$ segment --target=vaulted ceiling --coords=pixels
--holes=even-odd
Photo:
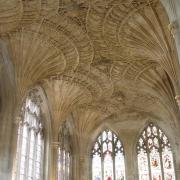
[[[58,127],[61,121],[66,118],[67,114],[71,112],[78,120],[75,125],[79,131],[92,130],[106,119],[110,119],[115,122],[120,121],[126,121],[132,113],[142,116],[150,115],[159,118],[172,118],[172,114],[178,109],[174,98],[175,94],[174,90],[179,88],[177,68],[177,61],[173,38],[168,29],[169,20],[166,13],[159,0],[154,0],[44,0],[1,0],[0,5],[0,33],[1,37],[6,43],[13,66],[16,85],[17,102],[21,103],[28,90],[39,84],[45,91],[52,116],[54,131],[58,131]]]

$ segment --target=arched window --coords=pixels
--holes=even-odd
[[[113,132],[109,130],[104,130],[99,136],[96,141],[92,150],[92,180],[125,180],[125,173],[124,154],[124,149],[121,142],[118,138]]]
[[[62,127],[61,126],[59,136],[59,140],[58,155],[58,176],[57,180],[70,180],[71,172],[71,158],[70,141],[70,137],[68,129],[66,123],[64,123]]]
[[[41,114],[40,107],[38,101],[33,93],[30,93],[26,100],[25,105],[22,109],[22,118],[19,124],[18,135],[17,149],[16,156],[15,173],[13,179],[18,180],[42,180],[43,168],[42,169],[43,163],[43,151],[44,147],[43,132],[43,127],[41,121]]]
[[[156,126],[152,123],[150,123],[147,127],[142,133],[139,139],[137,147],[138,159],[139,179],[140,180],[175,180],[174,164],[172,151],[170,143],[167,137],[160,128]]]

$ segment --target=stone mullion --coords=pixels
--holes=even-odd
[[[69,180],[69,151],[67,154],[67,180]]]
[[[27,157],[27,177],[28,175],[28,171],[30,166],[29,164],[30,156],[30,152],[31,146],[30,148],[32,141],[31,143],[32,134],[34,137],[33,151],[32,164],[32,176],[33,180],[36,178],[34,178],[35,176],[35,169],[36,161],[34,157],[36,157],[36,153],[37,149],[36,150],[37,146],[37,133],[35,131],[34,127],[29,127],[28,131],[29,135],[28,140],[29,141],[27,149],[28,150]],[[30,120],[31,124],[32,122],[32,117],[33,119],[35,118],[32,113],[28,112],[29,113],[30,113],[31,122]]]
[[[61,165],[61,176],[60,174],[61,180],[64,180],[64,147],[62,147],[60,156],[61,160],[60,159]]]
[[[69,180],[72,180],[73,172],[72,174],[73,170],[72,172],[73,163],[72,156],[72,152],[70,152],[69,157]]]
[[[21,128],[19,135],[18,133],[19,143],[18,145],[17,143],[17,148],[20,148],[18,149],[17,160],[16,158],[17,163],[17,167],[15,176],[16,176],[15,180],[18,180],[19,179],[20,171],[21,157],[22,143],[23,135],[22,137],[23,133],[23,127],[25,126],[22,125],[18,125],[22,127]],[[19,126],[18,128],[20,128]],[[16,152],[17,154],[17,151]]]
[[[34,171],[33,177],[37,177],[36,176],[36,164],[38,163],[37,158],[37,148],[39,147],[38,140],[38,136],[40,132],[37,132],[35,136],[34,147],[34,157],[36,157],[32,160],[34,161],[33,164],[34,169],[33,173]],[[43,140],[41,134],[40,137],[41,135],[40,139],[41,137],[40,142],[41,142],[40,145],[40,162],[39,160],[40,166],[40,179],[42,179],[43,173],[43,167],[42,169],[43,165]],[[33,178],[35,179],[37,178]]]
[[[30,148],[30,142],[29,142],[31,137],[30,133],[30,129],[28,124],[27,129],[27,136],[26,149],[27,147],[26,151],[25,160],[26,158],[25,167],[25,174],[24,175],[26,179],[28,175],[29,161],[29,156],[28,156]]]
[[[16,153],[17,157],[16,162],[17,160],[16,174],[14,174],[15,176],[15,180],[19,180],[20,175],[20,171],[21,157],[22,147],[23,133],[23,129],[25,125],[24,123],[25,117],[25,113],[26,113],[25,109],[23,109],[22,114],[22,116],[17,116],[16,122],[16,126],[17,124],[18,128],[16,128],[16,133],[19,129],[21,125],[20,133],[15,137],[19,138],[19,142],[16,146]],[[25,106],[25,104],[22,105]],[[18,148],[18,153],[17,151]]]
[[[33,177],[32,175],[33,179],[34,180],[36,180],[35,176],[36,178],[36,166],[37,152],[38,144],[37,143],[38,137],[38,133],[34,132],[34,140],[33,155],[33,162],[32,167]]]
[[[68,176],[67,178],[68,173],[67,169],[68,167],[67,158],[68,154],[67,156],[67,151],[65,151],[65,180],[68,180]]]
[[[66,171],[65,173],[66,169],[66,151],[64,147],[62,157],[63,166],[62,167],[62,171],[63,177],[62,175],[63,180],[67,180],[65,178],[66,173],[65,175]]]
[[[69,180],[69,152],[67,150],[66,157],[66,180]]]
[[[44,167],[43,169],[44,165],[43,161],[44,159],[44,141],[42,133],[41,136],[41,157],[43,157],[39,160],[41,160],[40,163],[40,179],[42,180],[44,178],[43,175]]]
[[[28,156],[30,148],[30,142],[29,142],[31,137],[30,132],[31,128],[30,130],[30,126],[29,122],[28,125],[26,121],[25,123],[27,124],[24,126],[27,126],[27,134],[26,147],[26,151],[25,160],[26,158],[25,167],[25,171],[24,175],[26,179],[27,178],[29,163],[29,157]],[[29,111],[25,110],[25,115],[24,122],[25,120],[29,115]]]

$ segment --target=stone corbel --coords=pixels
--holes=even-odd
[[[2,69],[3,68],[3,64],[1,62],[0,65],[0,74]]]
[[[180,95],[176,95],[175,98],[177,103],[179,107],[180,110]]]
[[[177,21],[175,21],[171,22],[168,26],[168,28],[174,38],[175,38],[176,35],[179,31],[179,26]]]

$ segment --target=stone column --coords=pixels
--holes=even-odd
[[[80,154],[79,161],[79,165],[80,175],[80,179],[78,180],[88,180],[89,176],[88,178],[88,155],[86,154]]]
[[[125,151],[125,161],[126,175],[126,179],[129,180],[138,180],[138,174],[137,161],[136,152],[133,153],[132,150],[133,152],[133,146],[128,143],[128,146],[126,146]]]
[[[71,176],[72,174],[72,180],[74,180],[79,179],[80,175],[78,174],[80,173],[79,169],[79,165],[78,161],[79,163],[79,158],[77,152],[76,153],[74,152],[72,156],[72,171]]]
[[[7,65],[10,61],[6,54],[8,54],[2,41],[0,39],[0,62],[1,66],[0,77],[0,179],[4,180],[8,179],[7,180],[11,178],[12,166],[13,159],[12,152],[13,126],[14,117],[13,114],[15,108],[14,103],[13,94],[14,96],[14,89],[15,89],[12,84],[13,79],[10,78],[11,72],[12,74],[11,68]]]
[[[57,153],[58,151],[59,143],[55,141],[53,143],[52,141],[51,148],[51,164],[50,162],[51,166],[50,167],[51,169],[50,174],[51,172],[50,176],[50,180],[57,180],[57,164],[58,160],[57,162],[58,158]]]
[[[175,163],[175,167],[176,179],[179,180],[180,178],[180,155],[179,157],[180,151],[180,139],[178,138],[176,138],[176,145],[174,151],[175,149],[175,155],[174,153],[175,157],[174,155],[175,160],[174,158]]]
[[[89,180],[90,172],[90,167],[89,169],[90,161],[90,154],[88,152],[88,140],[86,136],[86,135],[81,134],[83,135],[79,138],[78,139],[77,143],[74,144],[75,148],[74,151],[74,156],[73,171],[73,180]]]
[[[175,169],[176,179],[179,180],[180,178],[180,162],[176,162],[179,160],[175,159],[176,163],[175,161],[175,167],[176,165]],[[176,155],[179,156],[179,154]]]
[[[126,176],[126,180],[136,180],[140,179],[138,177],[138,165],[137,158],[136,149],[134,145],[136,144],[136,133],[135,131],[129,132],[124,131],[126,132],[122,133],[124,134],[119,136],[122,137],[124,147],[125,157],[125,164]],[[124,139],[123,137],[124,135]]]
[[[12,166],[13,158],[11,152],[12,148],[11,146],[12,128],[12,122],[11,115],[5,115],[3,118],[1,115],[0,126],[0,130],[1,134],[0,135],[0,168],[0,179],[4,180],[6,179],[10,179],[11,175]]]
[[[176,168],[176,179],[179,180],[180,178],[180,167],[178,168]]]

